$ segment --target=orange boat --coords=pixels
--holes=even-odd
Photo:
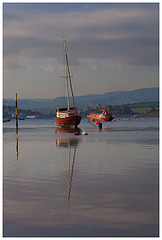
[[[101,122],[105,122],[113,120],[113,116],[109,112],[104,109],[106,108],[103,108],[99,103],[92,111],[98,106],[100,106],[102,108],[101,113],[91,113],[88,115],[87,116],[87,117],[90,122],[94,122],[98,121]]]
[[[68,63],[68,60],[66,48],[66,43],[64,39],[64,43],[65,61],[65,72],[67,88],[67,107],[57,107],[56,109],[55,120],[55,124],[60,127],[70,127],[75,128],[79,125],[81,120],[81,116],[80,116],[78,111],[75,105],[74,96],[72,86],[70,71]],[[73,102],[73,106],[71,107],[70,108],[69,93],[71,90],[71,94]],[[70,88],[69,86],[70,84]]]

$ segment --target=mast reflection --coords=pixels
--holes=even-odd
[[[68,150],[68,155],[67,153],[68,159],[68,168],[67,185],[67,206],[68,212],[70,209],[70,201],[72,186],[74,171],[75,161],[77,148],[79,144],[82,140],[83,139],[78,136],[72,136],[69,134],[61,136],[61,134],[60,134],[58,138],[56,140],[56,146],[60,148],[67,148]],[[57,133],[73,133],[76,132],[76,129],[57,129]]]
[[[72,185],[73,178],[74,168],[75,159],[76,151],[76,144],[74,147],[73,158],[72,162],[72,166],[70,166],[71,158],[71,148],[69,152],[68,165],[68,184],[67,199],[67,208],[69,212],[70,206],[70,200]],[[70,169],[71,167],[71,171]]]

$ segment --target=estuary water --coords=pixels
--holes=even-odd
[[[143,119],[139,118],[126,121],[123,119],[112,122],[103,123],[101,131],[94,125],[94,126],[82,120],[79,127],[83,131],[87,131],[88,135],[82,135],[77,136],[72,132],[63,130],[56,127],[53,119],[49,120],[42,120],[38,119],[19,121],[19,133],[15,134],[15,120],[3,124],[3,237],[122,237],[126,236],[131,237],[155,237],[159,236],[159,119]]]

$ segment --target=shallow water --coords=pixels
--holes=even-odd
[[[129,121],[122,120],[114,122],[103,123],[103,127],[101,131],[96,127],[89,124],[82,120],[80,127],[82,131],[87,131],[89,135],[83,135],[75,136],[73,132],[65,132],[55,127],[54,120],[43,120],[35,119],[31,120],[19,121],[19,133],[15,134],[15,120],[3,124],[3,176],[4,180],[3,203],[4,218],[3,223],[3,235],[6,237],[15,236],[26,237],[65,237],[75,236],[88,237],[104,237],[132,236],[136,237],[143,236],[159,236],[159,119],[132,119]]]

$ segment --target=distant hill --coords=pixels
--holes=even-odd
[[[88,107],[92,108],[96,106],[97,104],[101,104],[103,106],[110,105],[114,106],[115,105],[127,104],[145,102],[150,102],[159,101],[159,88],[142,88],[144,89],[139,89],[131,91],[120,91],[108,92],[104,94],[92,94],[81,96],[76,96],[75,98],[76,104],[80,110],[83,109],[87,109]],[[56,106],[61,106],[65,105],[66,107],[66,98],[60,97],[53,99],[18,99],[18,108],[35,110],[45,112],[55,111]],[[15,105],[15,100],[13,99],[5,99],[5,104],[7,105],[11,105],[11,106]]]
[[[78,106],[86,107],[90,106],[93,107],[97,105],[99,103],[104,106],[109,105],[116,105],[127,104],[144,102],[148,102],[159,101],[159,88],[142,88],[144,89],[140,89],[131,91],[119,91],[104,93],[106,94],[90,95],[80,96],[76,97],[76,101],[78,102]]]

